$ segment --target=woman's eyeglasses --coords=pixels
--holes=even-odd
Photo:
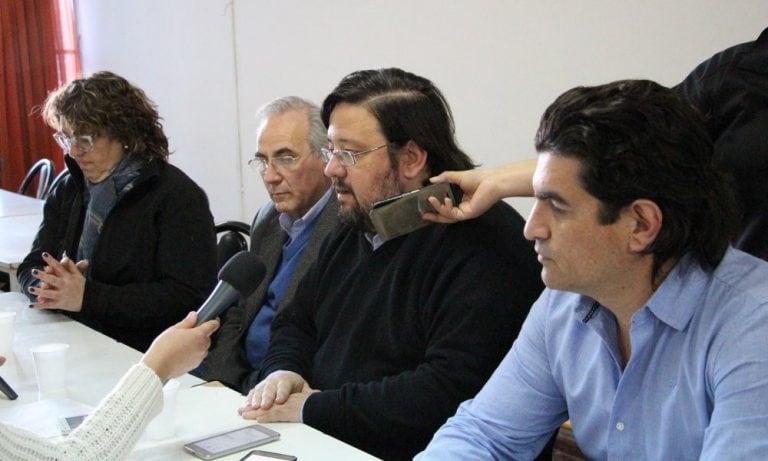
[[[61,132],[57,132],[53,136],[58,145],[67,153],[71,152],[72,147],[76,147],[84,153],[90,152],[94,147],[94,141],[98,136],[97,134],[68,136]]]

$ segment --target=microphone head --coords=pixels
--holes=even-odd
[[[266,275],[266,269],[262,261],[254,254],[245,250],[237,253],[233,256],[223,265],[218,274],[218,279],[229,284],[238,291],[243,298],[248,297],[258,286]]]

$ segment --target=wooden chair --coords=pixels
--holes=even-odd
[[[553,449],[552,458],[553,461],[584,461],[587,459],[580,450],[576,442],[572,432],[572,428],[570,420],[564,423],[560,428],[555,441]]]

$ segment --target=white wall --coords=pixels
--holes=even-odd
[[[123,76],[144,90],[158,106],[172,151],[171,162],[183,170],[207,192],[216,220],[240,219],[242,215],[240,154],[231,6],[224,0],[78,0],[76,6],[84,75],[100,70],[111,70]]]
[[[295,0],[132,0],[78,0],[84,71],[112,68],[144,88],[158,104],[168,133],[178,153],[171,159],[207,189],[216,220],[237,218],[248,221],[267,196],[257,175],[244,165],[256,146],[253,115],[260,104],[279,96],[295,94],[320,102],[344,75],[358,69],[397,66],[432,79],[445,94],[453,108],[459,141],[477,162],[490,166],[533,155],[532,140],[541,113],[556,96],[574,85],[601,83],[622,78],[649,78],[668,85],[676,84],[698,63],[725,47],[755,38],[768,23],[768,2],[761,0],[653,0],[626,2],[606,0],[559,1],[535,0],[337,0],[322,2]],[[527,199],[517,199],[512,202],[525,216],[531,205]]]

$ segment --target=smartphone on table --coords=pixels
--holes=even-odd
[[[62,418],[58,420],[59,429],[62,436],[68,435],[83,422],[87,415],[77,415],[79,416],[74,416]]]
[[[247,454],[247,455],[240,459],[240,461],[297,461],[297,457],[290,455],[283,454],[259,450],[253,450]]]
[[[206,460],[210,460],[214,459],[271,442],[279,439],[280,435],[278,432],[257,424],[246,426],[246,427],[210,436],[184,445],[185,450],[199,458]]]

